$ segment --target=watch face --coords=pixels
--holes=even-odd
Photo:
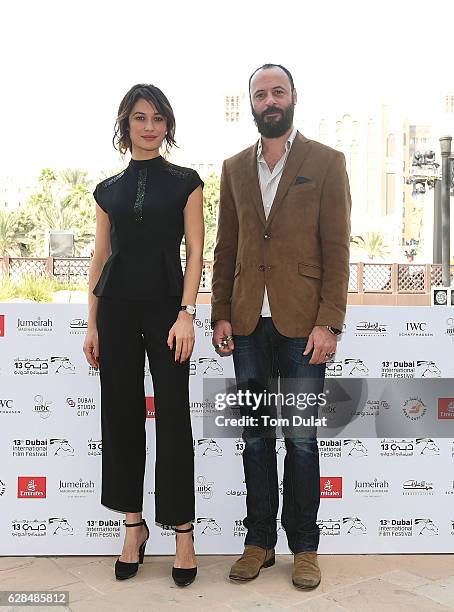
[[[195,314],[196,310],[197,309],[193,306],[190,305],[186,306],[186,311],[190,314]]]

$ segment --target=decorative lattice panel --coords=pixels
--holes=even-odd
[[[90,262],[90,258],[55,258],[53,264],[53,269],[54,279],[65,282],[78,283],[84,282],[88,283],[88,278]]]
[[[363,270],[363,282],[364,292],[380,292],[391,293],[391,281],[392,269],[391,264],[369,264],[365,263]]]
[[[425,265],[409,264],[398,264],[398,293],[424,293],[425,289]]]
[[[24,276],[29,275],[46,276],[46,259],[30,258],[10,258],[9,265],[9,277],[12,282],[19,283]]]
[[[358,265],[355,263],[351,263],[349,266],[349,282],[348,291],[351,292],[358,292]]]

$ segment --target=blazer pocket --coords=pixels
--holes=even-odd
[[[318,279],[321,279],[322,275],[322,269],[318,266],[301,262],[298,262],[298,272],[300,275],[307,276]]]
[[[240,272],[241,267],[241,263],[237,263],[235,267],[234,276],[234,278],[236,278]]]

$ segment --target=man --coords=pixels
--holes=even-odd
[[[212,283],[212,313],[213,343],[219,355],[233,354],[237,386],[265,390],[269,389],[269,381],[278,376],[283,382],[298,381],[299,388],[311,380],[311,390],[322,391],[327,361],[334,355],[338,335],[343,326],[348,290],[351,199],[344,154],[306,138],[293,127],[293,117],[297,96],[291,73],[281,65],[265,64],[251,75],[249,86],[252,113],[261,137],[258,143],[224,162],[222,171],[219,214]],[[316,588],[321,578],[317,557],[319,530],[316,520],[320,497],[319,457],[315,429],[285,436],[286,453],[284,468],[282,522],[294,560],[292,580],[297,588]],[[255,578],[262,568],[274,565],[274,547],[277,541],[276,520],[279,503],[275,439],[265,427],[247,426],[242,433],[245,443],[243,461],[247,491],[247,515],[243,523],[247,529],[244,554],[231,568],[230,579],[243,581]]]

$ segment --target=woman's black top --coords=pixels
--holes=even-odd
[[[190,194],[203,182],[195,170],[173,165],[160,156],[149,160],[131,160],[127,168],[118,174],[99,183],[93,194],[97,203],[109,216],[111,226],[110,235],[112,252],[105,264],[97,284],[93,291],[94,295],[129,299],[147,299],[166,296],[181,296],[183,292],[183,275],[180,258],[180,247],[184,232],[184,208]]]

